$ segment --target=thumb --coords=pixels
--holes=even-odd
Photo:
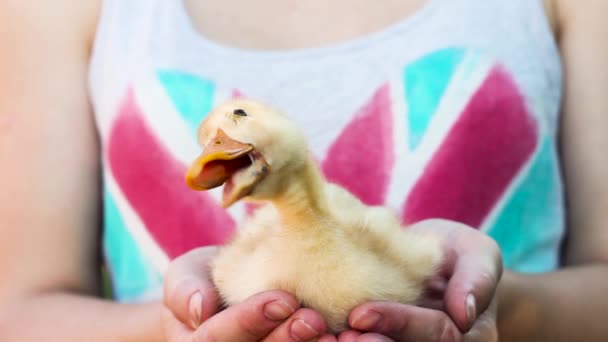
[[[217,292],[209,276],[209,264],[212,259],[217,253],[217,248],[213,247],[203,247],[191,251],[175,259],[170,265],[165,278],[164,295],[164,304],[179,321],[195,330],[202,322],[217,312],[220,300]]]
[[[469,330],[478,317],[488,308],[494,297],[497,286],[502,274],[502,262],[498,246],[481,246],[477,243],[477,246],[463,246],[455,261],[452,275],[449,281],[445,296],[446,309],[461,331],[465,332]]]

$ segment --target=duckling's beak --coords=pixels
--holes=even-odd
[[[241,198],[249,194],[254,186],[265,176],[268,170],[268,166],[264,160],[254,149],[252,145],[239,142],[231,138],[219,128],[217,134],[203,150],[201,154],[192,164],[186,174],[186,182],[189,187],[195,190],[208,190],[226,184],[223,195],[222,206],[228,207]]]
[[[245,155],[254,149],[251,145],[241,143],[227,136],[223,130],[219,129],[217,134],[203,150],[201,154],[189,168],[186,175],[186,181],[189,187],[195,190],[208,190],[222,185],[230,175],[229,170],[231,163],[226,163],[220,162],[234,160]]]

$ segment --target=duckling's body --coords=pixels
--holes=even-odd
[[[231,305],[239,302],[254,294],[267,290],[280,289],[295,295],[304,306],[317,310],[326,318],[329,328],[335,332],[344,330],[347,326],[348,315],[356,306],[370,300],[387,300],[409,303],[414,303],[421,293],[423,282],[435,269],[441,257],[436,242],[428,237],[414,234],[402,229],[398,220],[391,211],[381,207],[367,207],[352,195],[338,186],[323,182],[314,166],[309,166],[309,173],[317,173],[294,181],[285,192],[284,196],[257,210],[252,218],[243,225],[232,242],[225,246],[215,260],[212,275],[222,297]],[[314,191],[304,188],[314,186]],[[317,192],[318,198],[311,197]]]
[[[264,156],[264,151],[258,152],[265,157],[264,165],[270,169],[266,180],[255,180],[260,193],[253,189],[244,199],[266,202],[237,232],[232,241],[222,247],[212,266],[212,277],[222,297],[229,306],[238,303],[252,295],[267,290],[278,289],[293,293],[304,306],[317,310],[325,317],[330,331],[337,332],[346,329],[349,312],[364,302],[374,300],[388,300],[413,304],[421,294],[425,279],[435,272],[441,258],[438,242],[426,235],[420,235],[403,228],[395,214],[387,208],[367,206],[341,187],[326,182],[304,145],[299,147],[302,151],[296,156],[297,146],[291,146],[290,162],[278,162],[279,155]],[[239,102],[230,105],[252,111],[247,102]],[[219,127],[234,139],[229,130],[216,123],[214,129]],[[248,179],[244,171],[233,179]],[[262,170],[255,167],[257,160],[253,159],[252,172]],[[291,144],[302,144],[302,140],[294,139]],[[204,167],[196,167],[195,177]],[[275,139],[262,138],[278,143]],[[255,142],[247,142],[255,147]]]

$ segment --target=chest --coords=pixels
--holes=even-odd
[[[106,11],[91,72],[91,88],[99,131],[106,158],[107,199],[115,201],[127,226],[161,270],[168,259],[194,247],[223,242],[247,213],[245,206],[236,206],[226,212],[217,205],[222,191],[199,194],[184,188],[184,168],[201,152],[195,140],[197,124],[215,104],[239,94],[261,99],[287,111],[306,134],[316,160],[329,180],[341,184],[366,203],[387,205],[412,221],[432,216],[453,219],[493,231],[504,208],[516,210],[507,214],[543,223],[538,233],[553,225],[539,219],[560,216],[552,212],[520,215],[531,206],[506,206],[522,184],[522,193],[540,198],[536,191],[558,192],[559,184],[536,185],[535,176],[553,183],[556,163],[552,149],[537,157],[535,141],[551,147],[561,85],[559,59],[554,50],[552,39],[542,26],[545,14],[534,0],[476,2],[472,0],[382,1],[377,3],[361,0],[308,1],[299,3],[278,0],[238,1],[184,0],[185,8],[175,5],[179,2],[142,0],[130,2],[113,2],[116,11]],[[509,260],[532,260],[527,253],[536,242],[524,243]],[[525,222],[504,220],[504,227],[526,226]],[[538,242],[554,253],[543,234]],[[531,183],[526,183],[529,168],[534,171]],[[506,239],[522,235],[506,232]],[[544,206],[556,211],[557,205]]]
[[[300,1],[265,0],[252,2],[240,0],[218,1],[200,1],[186,0],[187,11],[197,29],[204,35],[215,41],[229,45],[252,49],[287,49],[313,47],[332,43],[379,31],[408,17],[426,4],[427,0],[411,0],[407,1],[389,0],[374,2],[363,0],[346,0],[326,1],[322,0]]]

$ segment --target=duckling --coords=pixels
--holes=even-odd
[[[252,295],[266,290],[279,289],[294,294],[303,306],[316,310],[324,316],[331,332],[338,333],[348,328],[348,314],[358,305],[370,300],[387,300],[411,304],[415,303],[422,293],[424,281],[436,271],[442,257],[438,242],[429,236],[415,233],[404,228],[394,212],[382,206],[368,206],[342,187],[326,181],[308,149],[307,140],[295,124],[281,111],[257,101],[243,98],[225,102],[213,109],[200,125],[198,132],[199,143],[203,148],[202,154],[192,163],[186,174],[186,183],[194,190],[204,191],[223,185],[222,206],[228,207],[240,200],[261,204],[250,219],[246,220],[229,243],[222,247],[212,264],[211,277],[226,305],[237,304]]]

